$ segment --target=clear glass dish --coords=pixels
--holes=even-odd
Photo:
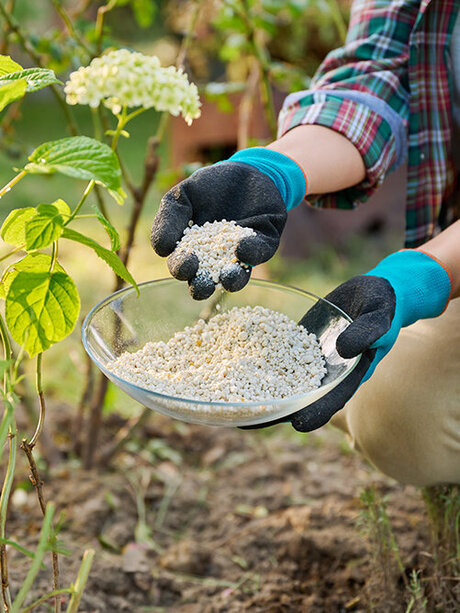
[[[107,297],[94,307],[84,320],[82,332],[83,344],[90,357],[104,374],[116,385],[141,404],[166,415],[188,422],[220,426],[247,426],[276,420],[287,416],[311,404],[336,387],[355,367],[361,356],[350,360],[342,359],[336,351],[336,338],[352,321],[345,313],[326,300],[302,290],[268,281],[252,279],[244,289],[235,293],[218,291],[206,301],[194,301],[189,294],[187,284],[171,278],[166,278],[139,284],[140,296],[132,286],[119,291]],[[108,371],[107,365],[126,351],[134,352],[140,349],[149,341],[166,341],[176,332],[195,323],[200,318],[206,319],[217,313],[221,313],[236,306],[252,306],[261,305],[284,313],[299,323],[308,311],[304,326],[316,334],[326,361],[327,373],[318,389],[286,398],[254,402],[208,402],[164,395],[137,386]]]

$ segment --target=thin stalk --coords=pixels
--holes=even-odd
[[[90,107],[91,111],[91,115],[93,124],[93,128],[94,138],[97,140],[102,141],[102,131],[101,124],[99,116],[98,109],[93,107]]]
[[[49,272],[52,273],[56,264],[58,255],[58,243],[59,242],[55,241],[52,243],[52,247],[51,260],[50,265]]]
[[[3,347],[4,359],[7,360],[12,359],[12,348],[7,329],[5,322],[2,316],[0,314],[0,336],[2,341]],[[5,391],[6,393],[6,388]]]
[[[257,39],[257,32],[249,16],[250,12],[247,0],[242,0],[243,10],[236,7],[235,8],[246,26],[247,30],[248,41],[251,47],[253,55],[259,64],[261,76],[261,94],[265,117],[271,133],[272,138],[276,138],[277,130],[277,121],[271,86],[269,76],[269,67],[263,50]]]
[[[67,13],[60,3],[60,0],[52,0],[52,4],[63,21],[70,35],[78,42],[81,47],[85,50],[89,57],[93,57],[93,52],[87,45],[85,41],[81,36],[76,30],[72,21]]]
[[[49,503],[46,508],[38,545],[36,550],[35,557],[23,583],[12,605],[11,613],[19,613],[22,605],[25,599],[29,593],[36,577],[39,571],[44,557],[48,548],[50,539],[52,535],[52,524],[55,507],[53,503]]]
[[[11,190],[11,188],[23,178],[28,173],[24,170],[20,172],[12,179],[2,188],[0,190],[0,198]]]
[[[46,594],[26,607],[21,609],[21,613],[28,613],[41,604],[54,597],[65,594],[73,594],[73,588],[61,588],[61,589],[50,592]]]
[[[139,107],[141,108],[137,109],[129,114],[125,116],[123,127],[131,120],[142,113],[146,111],[147,110],[143,107]]]
[[[9,439],[9,452],[8,463],[1,494],[0,501],[0,537],[2,540],[6,538],[6,524],[8,504],[13,482],[17,453],[17,448],[16,441],[17,431],[13,413],[13,407],[11,406],[6,409],[11,412]],[[10,611],[12,607],[11,596],[9,588],[7,555],[5,544],[0,544],[0,551],[1,576],[2,588],[2,594],[5,610]]]
[[[0,262],[3,261],[18,252],[22,250],[25,246],[25,244],[23,244],[10,251],[1,257],[0,258]]]
[[[111,0],[105,5],[98,8],[97,14],[95,30],[95,34],[97,54],[100,54],[102,50],[103,30],[104,20],[106,13],[110,12],[117,4],[118,0]]]
[[[33,456],[32,447],[25,438],[21,440],[21,448],[26,454],[31,472],[29,477],[36,490],[40,508],[45,518],[47,509],[49,507],[46,503],[43,491],[43,482],[39,475],[37,466]],[[52,550],[53,587],[53,590],[59,590],[59,564],[58,553]],[[59,613],[61,610],[60,598],[55,598],[55,613]]]
[[[113,135],[111,146],[112,150],[116,151],[120,135],[127,122],[126,106],[123,106],[122,113],[121,115],[117,115],[118,122]]]
[[[31,473],[29,477],[36,490],[39,503],[42,512],[45,517],[46,513],[46,503],[43,491],[43,482],[39,475],[37,466],[32,452],[35,445],[42,430],[45,418],[46,410],[45,398],[42,386],[42,353],[37,354],[36,371],[36,389],[39,401],[40,410],[38,423],[35,431],[30,441],[23,439],[21,443],[21,448],[25,453],[28,460]],[[59,590],[59,561],[57,551],[52,551],[53,585],[53,591]],[[55,598],[55,613],[59,613],[61,610],[60,598]]]
[[[76,207],[64,225],[68,225],[75,217],[76,216],[86,200],[93,188],[95,184],[95,180],[93,178],[88,184],[80,200],[76,206]]]
[[[29,443],[29,447],[32,449],[35,445],[42,430],[45,418],[46,408],[45,400],[42,385],[42,353],[37,354],[36,369],[36,389],[39,400],[40,411],[39,414],[39,418],[36,429]]]
[[[185,61],[190,44],[194,35],[198,18],[202,3],[202,0],[196,0],[195,5],[189,24],[186,34],[182,41],[176,60],[176,69],[183,69]]]
[[[93,561],[95,555],[95,551],[91,549],[84,551],[82,562],[74,585],[73,586],[73,593],[66,611],[66,613],[77,613],[81,599]]]
[[[0,54],[7,55],[8,50],[9,46],[10,30],[6,23],[3,29],[3,39],[0,48]],[[10,0],[5,4],[7,12],[12,13],[14,10],[15,0]]]

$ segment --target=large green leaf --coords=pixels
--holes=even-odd
[[[7,268],[2,278],[0,286],[0,298],[5,299],[11,284],[19,272],[23,271],[46,272],[50,270],[52,259],[50,255],[43,253],[32,253],[15,262],[14,264]],[[65,271],[58,262],[55,262],[53,270],[56,272],[65,272]]]
[[[54,204],[40,204],[37,208],[37,212],[30,220],[26,222],[25,232],[26,246],[27,251],[42,249],[47,247],[60,237],[62,233],[65,221],[66,221],[61,214],[62,207],[65,206],[65,214],[70,214],[70,210],[68,206],[64,201],[60,200],[60,208]]]
[[[26,250],[32,250],[44,248],[51,244],[53,241],[58,239],[61,233],[59,229],[62,227],[70,214],[70,209],[66,202],[60,198],[51,204],[40,204],[36,208],[28,207],[12,210],[1,227],[0,234],[4,241],[17,246],[24,246]]]
[[[134,279],[116,253],[107,249],[92,239],[76,231],[66,227],[63,232],[62,237],[78,242],[89,247],[94,250],[96,254],[108,264],[116,274],[118,276],[125,281],[133,285],[136,289],[138,291],[137,285]]]
[[[27,69],[20,69],[0,76],[0,87],[4,83],[11,83],[16,82],[19,80],[25,80],[27,85],[26,90],[28,92],[33,92],[55,83],[61,83],[56,77],[52,69],[38,68],[29,68]]]
[[[23,97],[25,95],[27,87],[27,81],[24,79],[21,79],[3,84],[0,81],[0,111],[2,111],[7,105],[16,100]]]
[[[4,55],[0,55],[0,75],[3,75],[23,70],[21,66],[11,59],[11,57]]]
[[[62,272],[46,272],[20,271],[11,284],[6,298],[5,313],[6,322],[12,337],[16,342],[24,347],[31,357],[46,350],[52,345],[66,337],[73,329],[77,321],[80,308],[80,300],[75,284],[67,274]]]
[[[114,198],[121,203],[125,196],[124,192],[121,187],[121,173],[118,158],[111,148],[105,144],[85,136],[76,136],[45,143],[38,147],[29,157],[30,163],[25,166],[25,170],[32,173],[43,173],[47,174],[59,172],[65,175],[81,179],[94,180],[106,187]]]
[[[24,207],[26,208],[15,209],[11,211],[5,220],[1,228],[0,233],[1,238],[6,242],[18,246],[25,245],[26,239],[25,235],[26,227],[26,223],[36,215],[36,209],[32,207]]]
[[[97,218],[102,225],[105,229],[110,239],[111,245],[111,251],[118,251],[120,247],[120,238],[118,233],[116,229],[102,213],[97,207],[94,207]]]

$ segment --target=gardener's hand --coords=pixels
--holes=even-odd
[[[418,250],[406,250],[391,254],[366,275],[354,277],[331,292],[326,298],[349,315],[354,321],[338,336],[336,344],[338,353],[345,359],[362,355],[358,365],[336,388],[311,405],[284,419],[262,425],[266,426],[283,421],[290,421],[296,430],[304,432],[316,429],[327,423],[336,412],[343,408],[361,384],[371,377],[377,365],[392,348],[402,327],[410,325],[419,319],[430,318],[440,315],[446,307],[451,293],[451,281],[449,271],[435,259]],[[314,308],[299,322],[309,330],[309,319],[314,315]]]
[[[254,266],[270,259],[278,248],[281,234],[285,225],[288,209],[300,203],[306,193],[306,180],[303,172],[295,162],[285,155],[262,147],[241,150],[228,160],[200,170],[171,189],[163,198],[152,226],[151,241],[154,250],[162,257],[168,256],[173,252],[190,222],[201,225],[208,221],[235,220],[239,226],[252,228],[257,235],[242,239],[237,247],[236,254],[239,261],[250,266]],[[167,261],[171,274],[179,279],[188,281],[194,298],[208,297],[215,287],[200,286],[201,278],[196,276],[199,261],[193,253],[180,258],[174,257]],[[231,291],[242,289],[249,279],[249,273],[240,266],[232,276],[219,279],[226,290]]]

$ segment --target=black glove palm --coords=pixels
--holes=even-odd
[[[237,258],[243,263],[254,266],[270,259],[278,248],[280,239],[287,217],[286,207],[273,181],[266,175],[249,164],[237,162],[223,162],[200,170],[171,189],[162,199],[159,210],[154,220],[151,233],[151,242],[154,249],[161,257],[170,256],[175,249],[190,221],[201,226],[207,221],[235,220],[240,226],[252,228],[257,236],[247,237],[241,240],[236,251]],[[193,253],[179,258],[173,256],[169,259],[168,264],[171,274],[181,280],[187,280],[194,298],[201,299],[209,297],[214,290],[214,282],[195,276],[198,269],[198,259]],[[220,281],[227,291],[236,291],[243,288],[249,279],[249,272],[239,266],[233,268],[226,274],[222,275]]]
[[[362,353],[361,359],[354,369],[338,386],[314,403],[286,418],[253,427],[247,429],[270,426],[282,422],[291,421],[293,427],[298,431],[305,432],[319,428],[328,422],[336,412],[342,409],[355,392],[368,372],[376,355],[376,349],[372,348],[373,343],[387,333],[391,326],[395,312],[395,293],[388,280],[375,276],[357,276],[344,283],[327,295],[326,299],[348,314],[354,321],[337,337],[336,346],[339,355],[346,359],[352,358]],[[298,322],[310,331],[315,331],[316,323],[321,317],[321,303],[319,302]]]

